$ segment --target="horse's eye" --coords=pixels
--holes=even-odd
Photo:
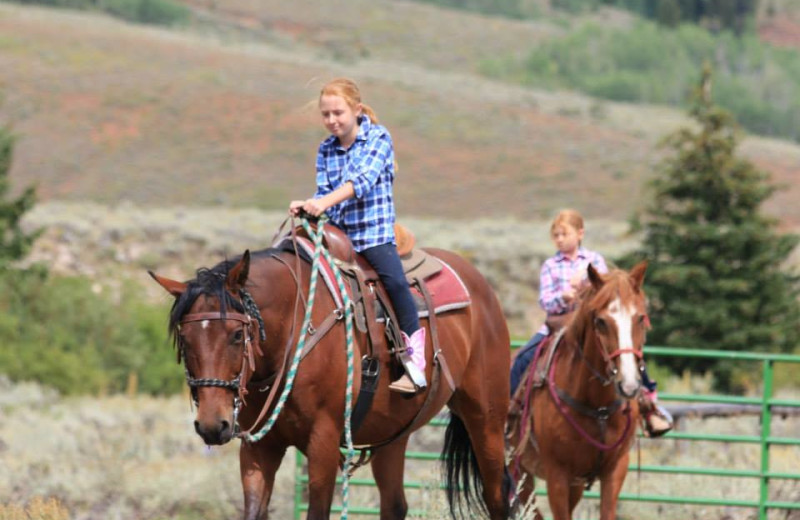
[[[232,339],[233,343],[241,343],[243,340],[243,333],[241,329],[239,329],[235,331],[235,332]]]
[[[605,332],[607,327],[604,319],[600,317],[596,317],[594,321],[596,329],[600,332]]]

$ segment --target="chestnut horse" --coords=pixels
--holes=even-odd
[[[342,319],[329,328],[293,372],[289,366],[310,299],[311,266],[288,250],[267,249],[226,261],[210,269],[198,269],[196,278],[185,283],[150,274],[175,298],[169,322],[197,407],[195,429],[207,445],[221,445],[237,437],[237,432],[261,427],[268,391],[264,391],[275,378],[281,391],[294,376],[292,389],[271,429],[259,441],[243,440],[240,447],[240,468],[244,497],[244,519],[267,519],[275,475],[288,447],[294,446],[308,458],[309,519],[329,519],[341,454],[347,381],[346,328]],[[508,518],[510,481],[504,458],[504,428],[509,398],[508,376],[510,363],[509,334],[501,307],[490,285],[470,263],[452,252],[428,248],[424,251],[442,260],[457,273],[470,293],[470,305],[434,316],[440,353],[432,352],[430,318],[420,320],[427,333],[427,389],[411,397],[389,391],[392,363],[387,348],[378,349],[381,369],[371,408],[352,437],[356,446],[375,446],[370,464],[380,495],[380,519],[405,519],[408,509],[403,486],[405,450],[411,431],[430,421],[446,404],[451,413],[443,454],[451,514],[482,512],[494,520]],[[338,309],[330,292],[321,283],[315,294],[311,323],[317,328]],[[355,331],[355,359],[360,359],[366,350],[367,334]],[[355,371],[352,403],[361,386],[361,372]],[[449,367],[443,375],[441,365]],[[266,406],[273,411],[275,402]]]
[[[546,480],[549,506],[554,520],[569,520],[584,491],[596,480],[600,480],[600,520],[614,520],[618,496],[628,470],[629,454],[639,416],[637,397],[641,387],[640,367],[648,322],[645,296],[642,285],[647,265],[643,261],[628,272],[618,268],[603,276],[589,264],[588,271],[589,285],[581,291],[577,308],[561,331],[543,342],[514,396],[523,409],[509,415],[509,441],[516,450],[510,468],[520,470],[525,477],[520,495],[521,503],[527,501],[533,491],[534,475]]]

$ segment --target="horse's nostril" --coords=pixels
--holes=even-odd
[[[195,420],[194,422],[194,426],[196,433],[200,434],[200,426],[199,421]]]
[[[221,420],[221,430],[220,428],[221,433],[224,433],[228,431],[230,427],[230,423],[227,421],[223,420],[222,422]]]

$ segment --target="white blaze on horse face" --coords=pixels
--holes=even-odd
[[[202,320],[201,325],[202,329],[207,329],[210,324],[209,320]]]
[[[636,359],[632,351],[634,347],[632,335],[632,329],[633,317],[636,313],[636,309],[632,305],[624,309],[618,297],[610,303],[608,310],[609,314],[616,324],[618,333],[618,348],[623,351],[628,350],[619,356],[620,378],[620,389],[625,396],[633,396],[639,388],[640,384],[638,377],[638,372]]]

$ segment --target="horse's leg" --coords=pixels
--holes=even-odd
[[[309,506],[307,520],[325,520],[329,518],[340,458],[339,443],[341,436],[341,430],[336,428],[334,420],[327,421],[321,420],[315,423],[312,430],[312,434],[306,449],[309,481],[308,487],[309,497]]]
[[[618,498],[628,470],[629,458],[629,453],[625,452],[618,461],[615,467],[611,472],[601,479],[600,504],[601,511],[600,520],[615,520]]]
[[[408,507],[403,486],[405,452],[409,436],[404,436],[383,447],[379,448],[374,454],[371,464],[372,471],[380,494],[380,520],[403,520],[406,516]]]
[[[584,489],[583,485],[574,485],[570,487],[569,498],[569,514],[571,518],[577,505],[581,499],[584,493]]]
[[[244,499],[244,520],[263,520],[268,518],[268,504],[272,494],[275,475],[285,454],[286,448],[282,446],[275,446],[264,444],[253,444],[242,442],[240,449],[240,469]]]
[[[547,476],[547,487],[548,501],[554,520],[571,520],[570,501],[570,493],[569,476],[565,473],[551,468]]]

